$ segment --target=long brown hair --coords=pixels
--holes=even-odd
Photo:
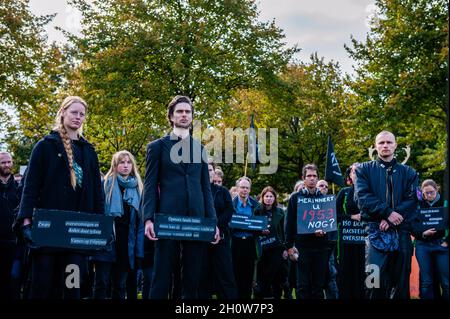
[[[266,207],[266,205],[264,202],[264,195],[269,192],[273,194],[275,199],[272,205],[272,208],[274,208],[278,206],[278,204],[277,197],[278,197],[276,192],[275,191],[271,186],[266,186],[262,191],[260,195],[260,199],[259,200],[263,207]]]
[[[85,109],[85,112],[87,112],[87,104],[81,97],[75,96],[69,96],[64,99],[58,111],[55,119],[55,123],[54,130],[58,132],[61,138],[68,160],[70,172],[70,177],[71,185],[75,191],[76,185],[76,178],[74,169],[73,164],[73,152],[71,142],[66,129],[64,125],[64,119],[63,115],[64,111],[68,109],[73,103],[79,103],[83,105]],[[78,134],[81,135],[82,131],[82,125],[78,130]]]

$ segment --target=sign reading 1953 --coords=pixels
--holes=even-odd
[[[317,230],[323,230],[327,232],[336,230],[336,201],[334,196],[330,195],[315,198],[298,196],[297,207],[297,234],[306,234],[313,233]]]

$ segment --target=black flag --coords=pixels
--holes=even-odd
[[[331,140],[331,136],[328,136],[327,157],[325,172],[325,179],[327,182],[331,182],[335,184],[341,186],[345,186],[344,181],[338,161],[335,154],[333,145]]]
[[[259,154],[259,146],[257,141],[256,132],[254,124],[254,116],[252,113],[251,117],[249,135],[249,152],[251,166],[252,170],[256,170],[256,164],[260,163],[259,162],[259,157],[258,152]]]

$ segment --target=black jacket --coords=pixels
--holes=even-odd
[[[337,195],[336,200],[336,205],[337,219],[339,223],[346,217],[350,218],[351,215],[355,215],[361,212],[360,211],[356,203],[354,200],[354,187],[353,185],[350,187],[345,187],[341,189]]]
[[[285,247],[285,233],[284,229],[285,223],[285,214],[282,208],[278,207],[274,207],[269,211],[266,210],[262,204],[256,211],[254,215],[264,216],[271,212],[271,219],[269,224],[270,226],[269,231],[270,229],[270,235],[261,235],[261,237],[267,237],[275,235],[279,242],[281,247]]]
[[[356,170],[356,174],[355,193],[354,198],[361,212],[361,220],[369,222],[380,222],[382,219],[387,220],[390,214],[395,211],[403,216],[404,220],[398,227],[399,230],[411,231],[412,227],[412,220],[414,219],[417,205],[417,197],[416,193],[418,180],[416,172],[409,166],[397,163],[395,159],[388,163],[384,162],[380,159],[359,164]]]
[[[15,237],[12,228],[15,216],[15,211],[19,203],[19,194],[17,182],[14,180],[14,176],[11,174],[6,184],[0,183],[0,241],[11,241],[15,239]]]
[[[421,226],[420,216],[421,215],[417,214],[414,221],[413,226],[413,233],[412,233],[416,240],[427,241],[432,241],[442,239],[448,243],[448,235],[445,230],[437,230],[433,236],[429,236],[425,238],[423,236],[423,230],[424,232],[423,226]],[[441,194],[439,199],[431,205],[430,201],[423,200],[419,201],[419,208],[441,207],[445,207],[446,206],[443,198]],[[428,227],[431,228],[433,227]]]
[[[83,179],[81,193],[79,198],[70,183],[70,174],[68,161],[66,153],[60,137],[57,132],[53,131],[37,143],[33,149],[28,166],[19,210],[18,219],[28,218],[32,217],[34,208],[80,211],[90,213],[104,213],[104,197],[101,183],[100,172],[97,155],[92,145],[83,138],[80,138],[83,160],[82,166],[83,172]]]
[[[293,247],[294,243],[297,248],[327,248],[328,240],[328,233],[321,237],[319,237],[314,234],[297,234],[297,214],[298,216],[297,208],[298,198],[301,197],[313,197],[311,198],[323,197],[322,193],[317,188],[315,194],[310,194],[306,187],[297,192],[292,194],[289,200],[287,211],[286,224],[286,244],[287,248]]]
[[[231,220],[232,215],[235,213],[233,205],[231,196],[228,189],[222,186],[211,184],[211,189],[214,205],[218,220],[217,225],[222,235],[229,236],[229,224]]]
[[[190,136],[183,140],[171,140],[169,135],[165,136],[148,144],[147,148],[146,165],[146,171],[143,196],[144,205],[143,214],[143,221],[150,220],[154,221],[154,217],[156,213],[171,215],[180,215],[196,217],[203,217],[216,218],[216,214],[211,193],[210,182],[207,162],[204,161],[204,157],[198,159],[198,148],[203,155],[204,147]],[[176,152],[176,146],[174,146],[177,142],[184,143],[188,143],[187,147],[190,147],[190,159],[191,163],[186,163],[182,162],[178,163],[173,162],[171,158],[171,150],[173,145]]]

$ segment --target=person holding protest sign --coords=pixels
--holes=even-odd
[[[294,246],[298,249],[299,254],[298,261],[298,290],[299,294],[296,298],[303,299],[324,299],[324,292],[323,292],[328,265],[328,251],[327,247],[328,241],[328,236],[321,226],[312,229],[310,233],[298,233],[298,227],[302,220],[302,216],[307,213],[303,209],[302,202],[310,202],[324,197],[320,190],[316,187],[319,175],[317,166],[314,164],[306,164],[302,170],[302,178],[305,184],[303,188],[296,193],[292,194],[289,201],[287,210],[286,235],[287,247],[290,248]]]
[[[256,237],[256,232],[242,229],[233,229],[232,234],[232,258],[233,266],[236,282],[238,289],[238,299],[251,299],[253,282],[254,277],[255,263],[258,257]],[[254,216],[256,211],[260,205],[258,201],[249,195],[251,190],[251,182],[250,178],[243,176],[236,181],[236,185],[238,194],[233,200],[233,205],[237,215]]]
[[[449,259],[448,236],[448,231],[446,235],[445,229],[437,229],[423,226],[419,218],[417,218],[414,224],[415,250],[416,258],[419,265],[419,295],[421,299],[437,299],[439,296],[434,295],[436,291],[433,286],[436,281],[440,284],[443,299],[449,299]],[[419,203],[420,208],[443,207],[447,207],[447,203],[439,193],[439,187],[434,180],[428,179],[422,182],[421,191],[422,197]]]
[[[360,223],[361,215],[354,198],[354,185],[356,178],[355,171],[358,163],[353,163],[346,171],[346,181],[349,187],[345,187],[340,190],[336,199],[336,208],[338,221],[340,224],[340,234],[339,261],[340,269],[338,277],[340,292],[340,298],[345,300],[356,299],[364,299],[364,284],[365,276],[364,272],[365,262],[364,230]]]
[[[28,166],[18,216],[17,224],[22,226],[22,233],[25,240],[32,242],[31,231],[33,212],[35,208],[85,212],[103,214],[104,210],[104,197],[101,183],[98,159],[94,148],[82,135],[82,126],[86,118],[87,104],[82,98],[75,96],[68,96],[62,103],[56,115],[56,123],[54,129],[34,146]],[[61,249],[40,248],[32,251],[32,268],[31,299],[37,299],[58,298],[57,292],[63,291],[63,297],[70,299],[80,299],[80,285],[71,288],[63,278],[67,265],[77,265],[79,278],[74,278],[75,282],[84,276],[81,274],[87,267],[86,257],[78,252]]]
[[[395,135],[388,131],[382,131],[375,137],[375,145],[379,159],[358,165],[356,170],[355,199],[361,212],[361,220],[368,222],[368,235],[366,239],[366,279],[367,297],[371,299],[410,299],[409,279],[411,270],[412,246],[411,238],[412,222],[416,214],[417,202],[416,190],[417,186],[417,174],[411,167],[398,163],[394,156],[397,145]]]
[[[260,195],[260,207],[255,213],[255,215],[267,216],[268,220],[268,229],[262,231],[262,235],[260,235],[258,239],[262,252],[257,264],[257,274],[259,291],[261,298],[270,298],[281,299],[282,289],[287,291],[289,286],[288,277],[288,266],[287,261],[282,255],[286,255],[284,227],[284,213],[282,208],[278,207],[277,194],[271,186],[267,186],[262,191]]]
[[[325,295],[326,299],[339,299],[339,290],[337,284],[337,277],[338,273],[336,260],[338,235],[337,231],[328,232],[328,245],[329,265],[325,282]],[[327,181],[323,180],[319,180],[316,185],[323,195],[327,195],[329,190]]]
[[[201,266],[201,259],[205,246],[203,242],[186,240],[168,239],[157,239],[154,227],[156,213],[172,216],[184,216],[217,219],[211,192],[206,152],[202,145],[191,136],[189,130],[192,122],[194,109],[191,100],[185,96],[175,96],[168,105],[167,117],[172,127],[172,133],[150,143],[147,147],[146,170],[144,185],[143,206],[143,219],[145,223],[145,235],[151,240],[155,240],[154,272],[151,293],[151,299],[167,299],[171,282],[171,278],[175,265],[178,248],[181,244],[182,282],[182,299],[198,299],[198,294]],[[216,227],[213,244],[217,244],[220,239],[219,229]]]
[[[94,256],[95,264],[95,275],[94,298],[99,299],[106,299],[106,291],[111,278],[111,291],[113,299],[125,299],[127,278],[129,274],[133,274],[132,270],[137,268],[141,263],[144,256],[144,228],[142,220],[139,215],[141,196],[143,185],[134,157],[130,152],[123,150],[113,154],[110,170],[105,176],[104,188],[105,190],[105,214],[114,217],[114,234],[115,239],[112,253],[104,253]]]

